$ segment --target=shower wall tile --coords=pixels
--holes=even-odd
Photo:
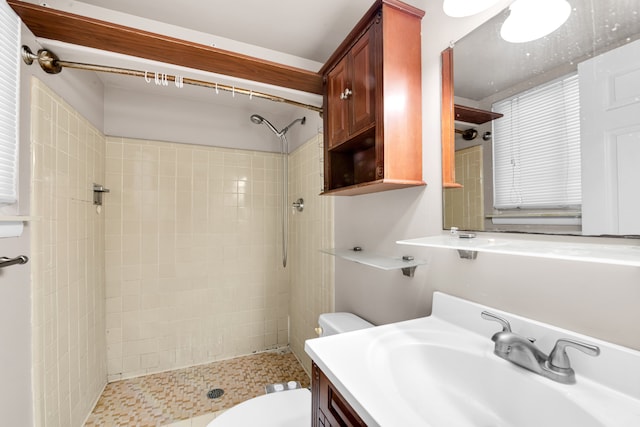
[[[107,313],[107,352],[109,381],[198,364],[288,345],[289,284],[287,271],[280,264],[279,199],[282,195],[282,160],[278,154],[108,137],[106,143],[106,185],[112,191],[106,203],[105,241]]]
[[[445,189],[443,193],[444,199],[444,228],[458,227],[462,230],[484,230],[484,196],[483,173],[483,146],[479,145],[455,151],[455,158],[456,178],[463,188],[453,188]]]
[[[105,137],[83,117],[40,81],[34,78],[31,84],[31,152],[33,168],[31,180],[32,244],[32,264],[34,423],[38,426],[80,426],[92,409],[106,383],[105,298],[104,271],[104,214],[99,213],[93,205],[92,183],[104,183]]]
[[[321,313],[334,311],[334,257],[319,253],[320,248],[334,248],[333,207],[333,196],[320,196],[323,184],[322,169],[322,152],[323,136],[319,134],[289,155],[289,196],[292,202],[300,198],[304,198],[304,211],[299,213],[291,208],[289,212],[290,226],[289,248],[290,260],[289,267],[291,294],[290,314],[291,318],[291,349],[309,374],[312,362],[304,351],[304,340],[316,337],[315,330],[318,318]]]

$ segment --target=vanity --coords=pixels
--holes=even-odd
[[[603,427],[640,425],[640,352],[560,328],[435,291],[431,316],[307,341],[304,349],[314,362],[312,380],[313,426],[470,426],[513,426],[524,427],[557,426]],[[496,316],[508,323],[513,335],[528,342],[547,357],[559,340],[571,340],[598,349],[589,355],[571,348],[564,348],[571,368],[575,372],[574,383],[564,383],[534,372],[498,355],[499,339],[491,340],[505,328],[491,316]]]

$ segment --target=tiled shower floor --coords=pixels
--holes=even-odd
[[[193,419],[228,409],[236,404],[265,393],[265,385],[278,382],[299,381],[303,387],[308,387],[310,382],[309,378],[293,354],[289,352],[266,352],[198,366],[114,382],[107,385],[85,426],[117,426],[154,427],[172,424],[176,426],[190,426],[189,422],[183,420]],[[224,389],[224,396],[214,400],[207,398],[207,392],[214,388]]]

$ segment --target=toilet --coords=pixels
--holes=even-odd
[[[243,402],[226,411],[209,423],[207,427],[241,427],[258,425],[262,427],[297,427],[311,425],[311,392],[305,388],[296,388],[296,389],[280,391],[263,395]],[[351,313],[340,313],[325,313],[320,315],[318,320],[319,326],[315,331],[322,337],[373,327],[374,325]]]

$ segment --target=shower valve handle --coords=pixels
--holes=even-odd
[[[340,99],[345,100],[346,100],[354,93],[348,88],[346,88],[343,93],[340,94]]]

